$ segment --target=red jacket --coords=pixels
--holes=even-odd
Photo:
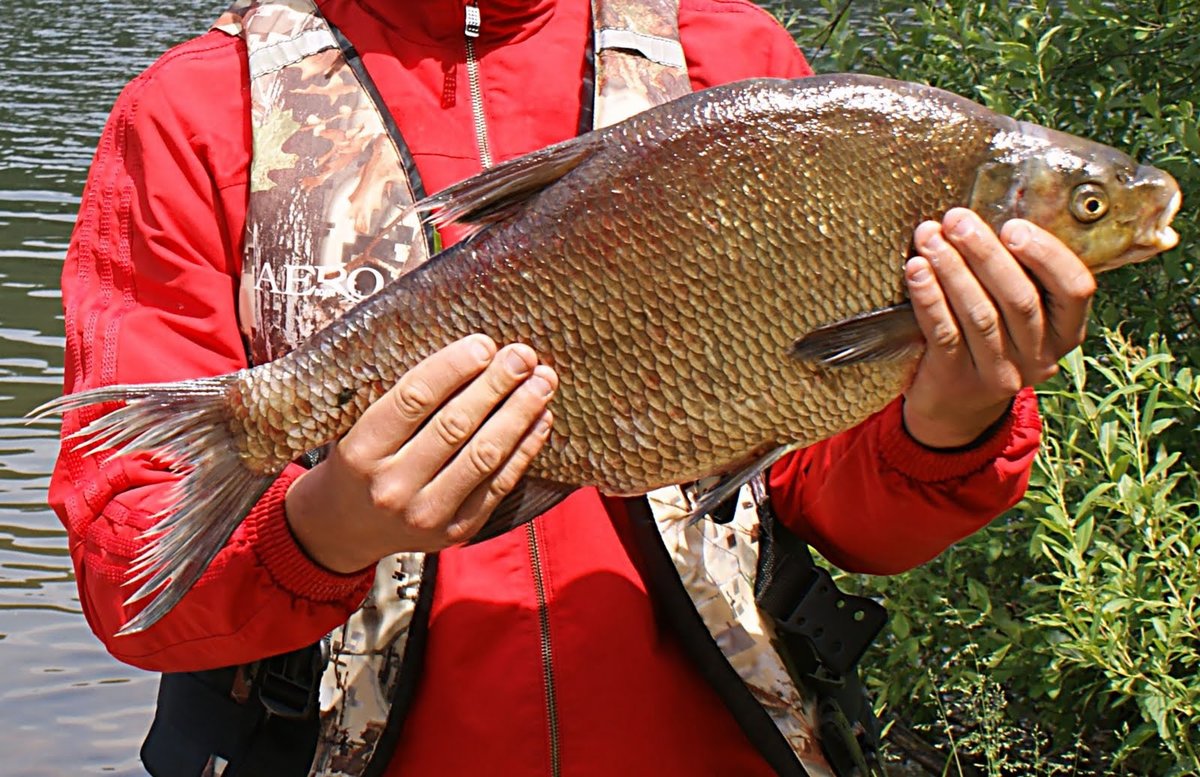
[[[161,381],[230,372],[246,365],[235,312],[251,154],[245,52],[240,40],[212,32],[172,50],[124,90],[100,141],[63,275],[67,340],[66,391],[102,384]],[[656,619],[630,542],[626,516],[592,490],[580,491],[534,523],[545,575],[564,774],[766,774],[770,772]],[[132,610],[123,606],[125,570],[172,476],[146,458],[101,465],[64,450],[52,479],[50,499],[69,532],[83,608],[91,626],[117,658],[151,670],[181,671],[240,663],[307,645],[344,620],[369,588],[371,572],[341,576],[314,565],[294,542],[283,514],[283,495],[296,472],[288,471],[262,499],[200,582],[174,611],[143,634],[113,638]],[[854,430],[790,456],[772,471],[771,493],[782,519],[829,558],[847,569],[888,574],[922,563],[1012,505],[1024,491],[1040,428],[1032,392],[1025,391],[1000,430],[970,451],[950,454],[925,450],[903,432],[898,402]],[[441,554],[423,674],[390,774],[547,774],[549,751],[538,612],[526,532],[516,531],[493,541]],[[463,0],[325,0],[320,10],[353,41],[405,136],[429,194],[479,170],[463,54]],[[477,48],[493,155],[502,161],[571,136],[578,126],[590,10],[583,0],[480,0],[483,24]],[[682,0],[680,31],[695,89],[752,76],[800,77],[811,72],[789,37],[769,16],[745,0]],[[67,434],[80,427],[77,413],[63,423]]]

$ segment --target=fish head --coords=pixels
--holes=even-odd
[[[1170,173],[1139,163],[1116,149],[1072,135],[1025,122],[1014,122],[1016,129],[1003,129],[992,143],[993,155],[978,170],[969,204],[997,231],[1010,218],[1023,218],[1049,231],[1075,252],[1094,274],[1145,260],[1178,245],[1179,235],[1170,225],[1183,202],[1179,186]]]

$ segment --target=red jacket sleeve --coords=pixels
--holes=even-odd
[[[245,160],[235,150],[249,146],[247,136],[223,139],[202,127],[190,126],[175,101],[193,99],[230,112],[231,120],[210,123],[248,132],[241,86],[246,80],[233,39],[213,33],[172,51],[127,87],[115,106],[98,146],[65,264],[62,281],[66,336],[65,392],[107,384],[174,380],[232,372],[247,363],[235,314],[246,192]],[[52,477],[49,500],[67,528],[83,609],[90,625],[115,657],[143,668],[177,671],[243,662],[309,644],[337,624],[363,599],[371,574],[341,577],[310,562],[290,534],[283,514],[282,495],[299,470],[288,470],[260,501],[201,580],[176,608],[143,634],[112,636],[142,606],[122,604],[133,589],[124,585],[128,564],[144,545],[140,537],[177,478],[147,457],[107,461],[80,455],[65,443]],[[64,438],[99,414],[90,409],[64,418]],[[295,617],[255,618],[267,609],[294,613]]]
[[[769,481],[773,504],[784,522],[834,563],[847,570],[877,574],[896,574],[929,560],[956,541],[980,529],[1019,500],[1026,488],[1042,430],[1033,389],[1025,389],[1018,395],[1007,418],[989,437],[965,452],[939,452],[923,447],[908,435],[901,420],[902,399],[898,399],[859,426],[784,458],[772,468]]]

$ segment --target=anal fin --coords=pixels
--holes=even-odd
[[[504,498],[478,533],[470,540],[470,544],[475,544],[497,536],[525,524],[549,510],[577,490],[576,486],[538,478],[526,477],[521,480],[515,489]]]

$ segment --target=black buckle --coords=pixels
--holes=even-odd
[[[261,661],[256,677],[260,702],[269,714],[290,719],[303,719],[313,716],[318,702],[317,687],[326,662],[323,650],[313,646]]]
[[[850,672],[887,621],[886,609],[871,599],[841,592],[826,569],[814,565],[811,570],[812,581],[788,617],[776,619],[777,628],[789,633],[804,637],[808,640],[821,663],[841,676]]]

